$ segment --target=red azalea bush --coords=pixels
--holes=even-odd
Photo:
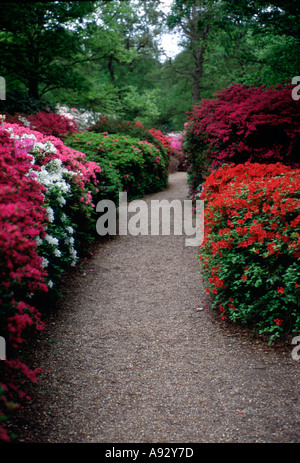
[[[48,111],[41,112],[41,111],[31,115],[22,114],[6,115],[6,121],[9,123],[21,125],[25,127],[29,127],[33,130],[35,130],[45,135],[57,137],[61,137],[70,135],[73,133],[79,133],[78,125],[75,121],[63,115],[62,115]]]
[[[257,162],[266,164],[279,162],[294,167],[299,167],[300,131],[300,106],[291,96],[293,86],[278,86],[273,88],[257,87],[248,87],[241,84],[236,84],[223,90],[213,99],[204,99],[190,114],[184,139],[184,149],[188,164],[189,180],[192,194],[202,184],[205,177],[209,172],[225,163],[234,163]]]
[[[45,280],[46,273],[42,266],[42,257],[37,254],[37,238],[43,238],[45,234],[44,226],[47,221],[46,209],[43,207],[45,188],[30,175],[30,170],[35,168],[31,163],[32,158],[27,154],[28,147],[32,140],[20,141],[15,141],[10,138],[8,133],[0,127],[0,276],[0,334],[5,338],[10,353],[12,348],[18,347],[22,342],[28,331],[44,329],[38,310],[29,303],[31,294],[37,291],[44,292],[48,290]],[[16,407],[18,402],[26,395],[20,388],[16,378],[22,377],[32,379],[36,372],[30,369],[18,360],[0,361],[1,382],[0,387],[0,420],[4,419],[8,411]],[[9,440],[8,432],[0,426],[0,439]]]
[[[74,182],[78,187],[81,193],[81,197],[80,202],[84,205],[91,205],[92,201],[92,195],[96,193],[97,190],[95,188],[98,182],[96,177],[98,172],[101,172],[101,166],[94,162],[87,160],[86,155],[65,145],[61,139],[53,136],[47,136],[39,132],[17,124],[10,124],[4,123],[3,127],[13,132],[15,136],[23,137],[24,135],[33,136],[37,142],[35,146],[39,149],[39,152],[35,154],[36,161],[40,166],[45,165],[50,161],[54,159],[60,159],[67,170],[78,173],[74,178]]]
[[[293,169],[280,163],[270,164],[247,163],[243,165],[233,165],[225,166],[210,174],[206,180],[201,197],[205,202],[205,229],[204,240],[200,250],[200,254],[204,275],[208,283],[207,292],[214,295],[214,306],[220,310],[222,318],[227,318],[235,322],[250,324],[269,336],[270,342],[287,333],[299,333],[300,327],[300,169]]]
[[[161,142],[161,143],[164,147],[168,155],[168,156],[175,155],[176,152],[172,145],[171,140],[168,136],[164,135],[160,130],[154,129],[153,128],[148,130],[148,132],[152,134],[157,140]]]

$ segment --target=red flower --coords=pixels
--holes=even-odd
[[[283,294],[284,292],[284,288],[283,287],[279,287],[278,286],[277,291],[279,294]]]
[[[246,275],[242,275],[241,279],[244,281],[248,280],[247,279],[247,276]]]
[[[283,320],[281,319],[276,318],[275,320],[274,318],[274,322],[277,326],[281,326],[283,324]]]

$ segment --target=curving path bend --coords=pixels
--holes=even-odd
[[[94,247],[94,255],[76,268],[64,281],[64,296],[47,316],[47,328],[30,352],[30,360],[33,366],[41,366],[45,369],[38,386],[33,387],[32,400],[28,407],[19,412],[18,438],[24,442],[32,440],[44,443],[157,443],[161,442],[174,443],[272,443],[300,441],[300,397],[299,392],[300,362],[292,359],[292,346],[273,348],[250,336],[220,322],[214,313],[208,309],[198,310],[210,303],[202,285],[196,247],[185,247],[185,236],[131,236],[127,235],[97,243]],[[154,199],[187,199],[186,173],[178,172],[170,175],[170,185],[166,191],[145,197],[147,201]]]

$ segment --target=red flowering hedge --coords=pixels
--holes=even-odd
[[[44,280],[46,273],[42,267],[42,257],[37,254],[36,238],[46,236],[43,224],[47,222],[46,210],[43,206],[45,188],[28,175],[31,164],[31,160],[21,143],[14,142],[4,130],[0,130],[0,272],[1,276],[0,291],[0,320],[1,334],[7,341],[7,346],[17,347],[22,341],[25,332],[34,329],[43,329],[43,324],[40,318],[40,313],[32,306],[23,300],[29,293],[37,291],[48,291]],[[0,362],[1,373],[0,396],[0,418],[5,418],[7,411],[17,406],[18,401],[23,398],[25,394],[15,383],[15,376],[21,372],[28,378],[36,373],[18,360]],[[0,426],[0,439],[9,441],[9,436],[4,428]]]
[[[235,322],[250,324],[263,333],[268,334],[271,343],[275,338],[288,333],[299,333],[300,329],[300,169],[293,169],[280,163],[270,164],[247,163],[243,165],[232,165],[225,166],[210,174],[206,180],[201,197],[205,202],[205,228],[204,241],[200,249],[200,255],[204,276],[208,283],[206,291],[214,295],[214,305],[221,313],[222,318],[227,318]]]
[[[50,111],[41,111],[33,114],[28,115],[24,114],[6,115],[6,122],[20,125],[25,127],[29,127],[33,130],[35,130],[45,135],[57,137],[61,137],[70,135],[73,133],[79,133],[78,125],[75,121],[63,115],[58,114]]]
[[[0,440],[10,440],[4,424],[8,414],[28,397],[22,384],[25,380],[36,381],[39,368],[32,369],[19,360],[19,346],[31,335],[43,329],[44,325],[41,314],[34,303],[34,296],[46,293],[59,279],[63,270],[76,263],[76,254],[80,249],[82,235],[86,232],[86,224],[92,223],[91,215],[93,211],[92,194],[97,192],[96,174],[101,171],[100,166],[85,159],[85,155],[65,146],[60,139],[47,136],[16,124],[3,123],[0,127],[0,310],[0,335],[6,340],[7,360],[0,362],[0,436]],[[84,225],[77,223],[78,217],[82,217]]]
[[[300,166],[299,154],[300,144],[300,105],[291,96],[293,86],[278,86],[274,88],[256,87],[248,87],[241,84],[236,84],[223,90],[213,99],[204,99],[199,105],[194,107],[185,128],[184,151],[187,161],[191,193],[194,193],[203,182],[206,175],[214,169],[225,163],[234,163],[257,162],[266,164],[280,162],[295,168]]]
[[[148,132],[152,134],[157,140],[159,140],[165,149],[168,155],[169,156],[174,155],[175,157],[176,153],[176,151],[173,147],[172,144],[172,140],[167,135],[163,134],[160,130],[151,128],[153,129],[149,129]]]

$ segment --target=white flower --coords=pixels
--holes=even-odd
[[[71,244],[69,245],[73,246],[75,241],[73,237],[71,236],[72,237],[67,236],[64,241],[65,241],[66,244]]]
[[[60,204],[61,207],[66,204],[66,201],[64,197],[62,196],[61,196],[57,198],[57,200]]]
[[[67,226],[66,229],[67,232],[68,230],[69,234],[73,234],[74,233],[74,229],[70,226]]]
[[[42,240],[38,235],[36,238],[37,247],[38,246],[40,246],[41,245],[43,241]]]
[[[60,250],[56,248],[54,251],[54,255],[57,257],[61,257],[61,251]]]
[[[42,268],[43,268],[47,267],[49,263],[48,259],[47,259],[44,257],[42,257]]]
[[[46,234],[45,238],[48,243],[52,245],[58,245],[59,243],[58,239],[48,234]]]
[[[51,288],[55,285],[54,284],[51,279],[50,281],[49,279],[48,283],[48,287]]]
[[[48,218],[51,223],[53,223],[54,219],[54,212],[52,208],[51,207],[47,207],[47,212]]]
[[[21,140],[26,139],[31,139],[36,140],[36,138],[34,134],[28,134],[26,133],[21,136]]]

